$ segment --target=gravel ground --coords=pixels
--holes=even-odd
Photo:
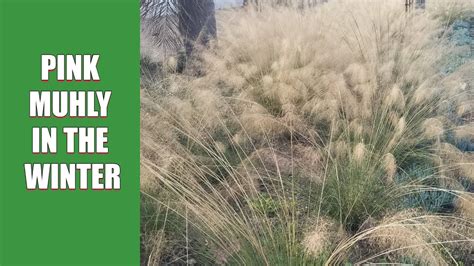
[[[452,32],[449,33],[449,39],[455,47],[457,51],[456,55],[448,59],[446,64],[442,68],[441,72],[446,74],[451,73],[457,69],[460,66],[474,59],[474,15],[465,19],[455,21],[452,26]]]

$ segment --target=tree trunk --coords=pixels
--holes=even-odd
[[[216,38],[216,30],[215,7],[213,0],[178,0],[179,10],[179,30],[183,37],[186,57],[190,56],[195,45],[207,45],[210,39]]]

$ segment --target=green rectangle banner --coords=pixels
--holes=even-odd
[[[28,1],[1,0],[0,9],[0,101],[0,163],[0,265],[139,265],[139,14],[139,0],[85,0],[63,1],[54,0]],[[42,182],[33,178],[38,173],[49,178]]]

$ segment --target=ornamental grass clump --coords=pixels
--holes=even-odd
[[[458,148],[461,139],[468,139],[472,120],[468,119],[474,94],[472,76],[474,63],[467,63],[452,74],[441,73],[441,62],[454,53],[445,37],[447,22],[429,8],[424,12],[406,12],[398,0],[379,2],[360,0],[330,1],[319,5],[262,5],[218,12],[218,41],[200,52],[192,67],[200,70],[181,73],[165,70],[160,82],[142,88],[141,138],[142,150],[142,194],[159,205],[169,206],[184,225],[185,232],[159,231],[168,242],[180,237],[184,246],[180,262],[271,265],[336,265],[347,262],[404,262],[439,265],[466,262],[472,249],[472,194],[469,190],[474,160],[471,154]],[[449,195],[442,207],[421,201],[436,193]]]

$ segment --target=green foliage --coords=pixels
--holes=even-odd
[[[270,195],[266,194],[261,194],[256,198],[250,201],[250,206],[251,208],[264,214],[267,216],[274,216],[281,207],[279,203],[273,199]]]
[[[237,253],[230,258],[228,265],[259,265],[292,266],[309,265],[322,266],[326,261],[329,254],[323,254],[318,257],[314,257],[308,256],[301,245],[301,244],[294,242],[295,240],[284,229],[276,227],[271,239],[266,238],[262,236],[259,244],[260,251],[257,251],[256,246],[246,242]],[[265,256],[260,255],[265,253]]]
[[[370,165],[371,161],[365,161],[362,166],[352,162],[335,165],[327,179],[327,186],[323,194],[323,208],[329,216],[343,224],[346,229],[350,231],[356,231],[363,222],[369,217],[373,217],[382,214],[391,203],[391,199],[390,188],[382,181],[382,173]]]
[[[423,165],[413,164],[407,171],[399,173],[396,180],[400,183],[416,182],[414,183],[434,189],[426,191],[414,191],[408,195],[402,198],[401,204],[400,208],[420,208],[426,211],[437,213],[438,212],[443,212],[450,211],[454,203],[455,197],[453,194],[448,191],[440,191],[435,188],[441,187],[439,183],[438,179],[434,178],[434,174],[433,167],[429,165]]]

